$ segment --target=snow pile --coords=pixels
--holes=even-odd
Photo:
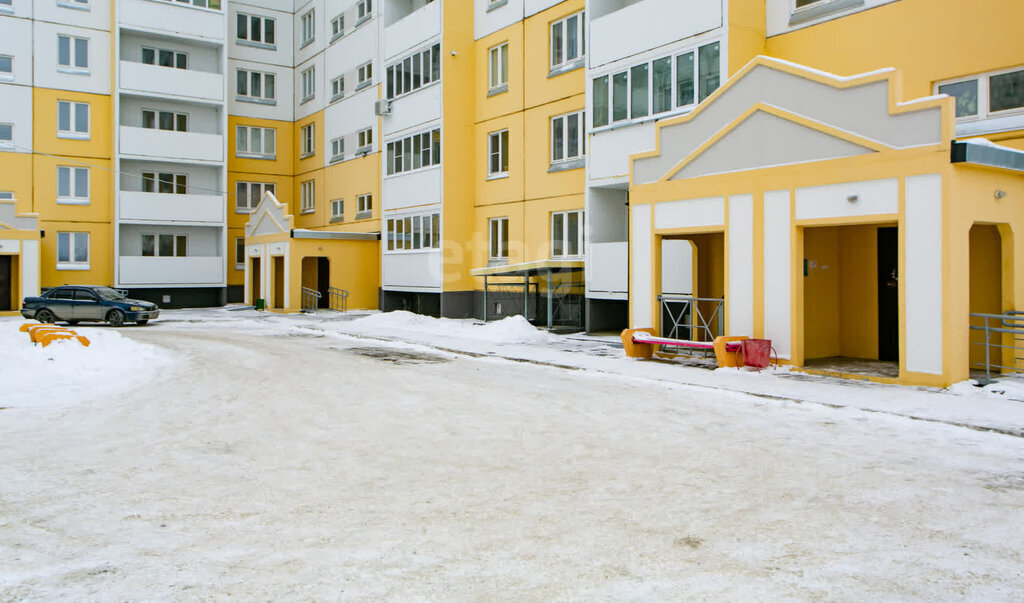
[[[483,323],[470,319],[458,319],[434,318],[405,311],[396,311],[376,314],[344,324],[344,331],[372,335],[380,335],[398,332],[410,332],[498,343],[543,343],[551,341],[557,337],[534,327],[521,315],[511,316],[498,321]]]
[[[972,379],[957,383],[947,389],[952,393],[963,396],[973,396],[996,397],[1024,401],[1024,383],[1018,379],[1008,378],[1001,378],[982,387],[978,386],[978,381]]]
[[[75,341],[59,341],[45,347],[31,343],[27,333],[19,332],[17,322],[0,322],[0,407],[24,407],[61,406],[85,401],[136,387],[152,379],[155,374],[175,362],[171,355],[153,346],[135,342],[108,328],[77,330],[92,342],[88,348]]]

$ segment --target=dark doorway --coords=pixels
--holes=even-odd
[[[899,361],[899,318],[898,227],[884,227],[878,229],[877,246],[878,270],[878,325],[879,359],[885,361]]]
[[[330,308],[330,303],[329,289],[330,287],[330,260],[326,257],[317,257],[317,288],[321,296],[318,302],[318,308]]]
[[[250,277],[251,277],[250,296],[250,301],[253,306],[257,305],[257,301],[261,295],[261,265],[260,258],[254,256],[251,260]]]
[[[7,311],[11,310],[12,284],[12,267],[11,256],[4,255],[0,257],[0,311]]]

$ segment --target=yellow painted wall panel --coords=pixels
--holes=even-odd
[[[584,93],[585,86],[585,76],[583,67],[548,78],[551,66],[550,35],[550,27],[551,23],[584,9],[584,0],[567,0],[528,18],[525,24],[524,62],[525,66],[525,107],[530,108]]]
[[[245,255],[242,256],[241,269],[236,268],[236,238],[245,236],[245,232],[243,228],[228,228],[227,233],[227,241],[226,278],[228,286],[237,285],[239,286],[244,285],[244,269]]]
[[[570,170],[550,172],[552,155],[551,146],[551,118],[571,112],[585,109],[585,98],[582,93],[577,95],[530,109],[525,112],[524,128],[525,198],[532,199],[577,194],[585,189],[585,172],[582,167]]]
[[[33,155],[25,153],[0,153],[0,191],[15,193],[13,197],[17,200],[16,207],[16,213],[33,213],[35,209],[33,194]]]
[[[476,141],[481,152],[477,153],[474,162],[476,169],[475,181],[476,185],[475,201],[477,205],[482,205],[522,200],[524,196],[524,154],[523,113],[516,113],[476,125]],[[508,176],[492,178],[489,173],[490,155],[489,143],[491,134],[508,129]]]
[[[478,101],[476,105],[476,121],[479,122],[522,111],[524,95],[524,52],[523,25],[521,21],[474,42],[476,73],[475,94]],[[503,43],[508,43],[508,82],[507,91],[490,95],[490,50]]]
[[[330,148],[324,148],[323,136],[324,132],[324,111],[318,111],[312,115],[293,123],[293,143],[292,152],[295,159],[294,170],[295,175],[303,174],[323,167],[325,155],[330,152]],[[303,140],[302,133],[303,128],[311,124],[313,125],[313,133],[314,153],[305,158],[302,157]]]
[[[279,202],[292,208],[293,196],[293,177],[264,173],[251,173],[229,172],[228,177],[227,212],[227,227],[241,229],[249,222],[250,213],[246,212],[238,213],[237,208],[237,185],[239,181],[248,182],[275,183],[275,195]]]
[[[112,105],[110,96],[41,88],[33,88],[33,151],[61,156],[109,158],[113,156],[113,142]],[[89,104],[89,138],[85,140],[58,138],[58,101],[84,102]]]
[[[289,122],[235,116],[228,115],[228,171],[289,176],[294,174],[293,137],[293,123]],[[238,125],[255,126],[276,129],[276,156],[275,160],[263,159],[242,158],[236,156],[236,134]]]
[[[550,235],[551,213],[560,211],[579,210],[584,209],[584,196],[582,192],[578,194],[539,200],[527,200],[524,208],[523,261],[527,262],[551,259],[551,239]]]
[[[471,263],[473,268],[479,268],[488,266],[490,256],[490,218],[496,218],[507,217],[508,247],[508,264],[516,264],[526,261],[524,220],[525,202],[513,202],[511,203],[482,206],[476,209],[476,225],[473,237],[472,259]],[[482,289],[483,280],[478,278],[477,289]]]
[[[114,258],[112,226],[108,223],[91,223],[51,222],[40,222],[40,228],[46,232],[41,241],[40,265],[41,269],[41,286],[45,288],[68,284],[113,285],[113,264]],[[56,270],[58,232],[89,232],[89,270]]]
[[[68,222],[111,222],[114,216],[113,205],[113,188],[115,181],[113,172],[109,171],[112,165],[111,161],[97,158],[71,157],[64,159],[37,154],[33,156],[34,205],[42,220],[58,220]],[[89,164],[89,205],[57,204],[57,172],[59,166],[76,167],[84,167],[83,164]]]
[[[329,224],[330,230],[345,231],[366,232],[368,219],[356,221],[357,195],[372,194],[372,212],[370,221],[379,221],[381,213],[381,153],[373,153],[360,158],[353,159],[328,166],[324,171],[325,201],[328,205],[327,209],[329,218],[331,200],[344,199],[344,222]]]
[[[730,77],[756,56],[765,52],[766,23],[765,0],[729,0],[728,5],[728,62],[727,77]]]
[[[295,176],[292,195],[294,200],[290,210],[295,219],[295,228],[312,228],[324,225],[329,221],[330,211],[329,203],[325,202],[325,188],[324,169],[314,171]],[[314,181],[314,207],[312,211],[303,211],[302,206],[302,188],[303,184],[310,181]]]

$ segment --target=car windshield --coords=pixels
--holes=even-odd
[[[102,299],[107,300],[117,300],[124,299],[125,295],[118,291],[107,287],[96,287],[94,290]]]

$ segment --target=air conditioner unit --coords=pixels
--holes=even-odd
[[[375,114],[378,116],[389,116],[391,113],[391,101],[384,99],[379,100],[375,101]]]

